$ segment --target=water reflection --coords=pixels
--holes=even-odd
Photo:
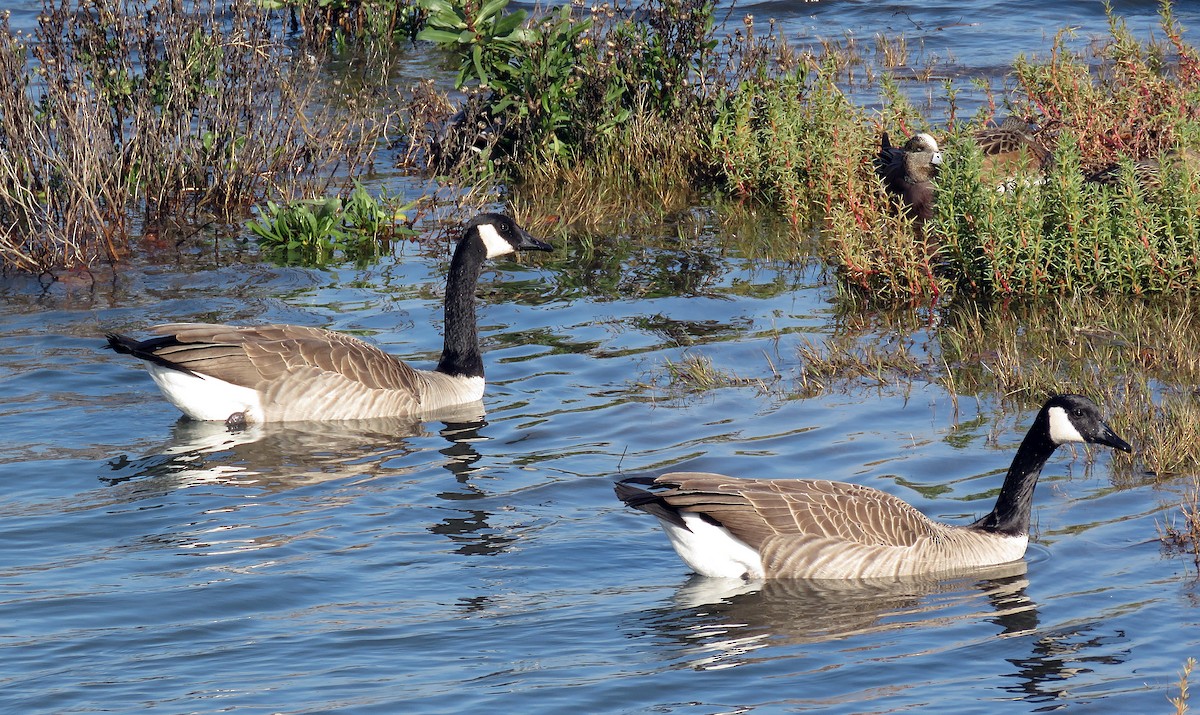
[[[172,427],[172,439],[136,459],[123,454],[106,462],[111,473],[100,478],[112,488],[92,507],[143,502],[199,486],[233,487],[219,506],[208,507],[203,527],[191,522],[186,532],[154,536],[178,547],[199,548],[205,553],[273,547],[307,536],[301,525],[305,512],[336,507],[365,492],[357,488],[321,491],[319,499],[282,496],[278,504],[287,527],[260,512],[244,521],[210,518],[219,513],[229,514],[263,502],[263,497],[335,480],[353,480],[354,485],[375,478],[429,473],[432,464],[451,473],[455,487],[434,492],[435,498],[453,504],[440,521],[424,528],[451,540],[455,552],[465,555],[494,555],[506,550],[517,538],[490,524],[492,511],[465,503],[493,496],[472,481],[482,457],[475,444],[489,439],[480,432],[487,424],[481,402],[415,417],[332,422],[261,424],[231,431],[222,423],[196,422],[183,418]],[[428,442],[419,441],[437,434],[447,443],[436,451],[444,459],[430,461]]]
[[[257,489],[268,492],[283,491],[335,479],[405,473],[415,467],[406,467],[404,457],[420,451],[409,443],[410,438],[429,436],[425,422],[442,421],[445,426],[437,432],[451,444],[439,451],[449,458],[444,466],[464,483],[479,455],[471,444],[482,439],[478,430],[486,424],[481,401],[424,415],[339,422],[256,424],[241,430],[230,430],[222,423],[198,422],[182,418],[173,426],[171,440],[137,459],[122,454],[107,463],[115,475],[100,477],[111,486],[134,481],[137,494],[174,490],[202,484],[216,484]]]
[[[655,629],[684,646],[688,666],[703,669],[740,666],[748,654],[765,646],[808,645],[862,636],[876,638],[882,633],[919,627],[943,627],[955,621],[987,619],[1000,627],[1000,636],[1031,634],[1038,626],[1037,607],[1027,595],[1026,563],[1022,561],[963,576],[919,579],[830,581],[784,580],[745,582],[735,579],[692,578],[677,591],[670,607],[654,611],[649,617]],[[981,597],[988,603],[986,612],[975,604]]]
[[[1069,696],[1071,678],[1091,672],[1100,666],[1122,663],[1130,659],[1132,645],[1127,640],[1123,632],[1104,633],[1104,622],[1093,621],[1070,626],[1057,628],[1040,634],[1033,642],[1030,657],[1007,659],[1018,671],[1006,675],[1015,679],[1015,683],[1005,685],[1004,689],[1032,702],[1063,700]],[[1113,653],[1116,644],[1126,641],[1126,646]],[[1088,656],[1082,654],[1099,651],[1107,654]]]
[[[1028,642],[1028,656],[1005,658],[1016,672],[996,672],[1007,680],[1000,688],[1030,703],[1061,700],[1077,677],[1100,667],[1128,660],[1129,648],[1119,648],[1125,634],[1106,632],[1101,620],[1041,629],[1038,606],[1027,593],[1026,561],[950,578],[888,581],[819,581],[787,580],[748,582],[732,579],[692,578],[678,589],[670,603],[643,616],[643,625],[679,647],[684,667],[705,670],[729,668],[784,657],[778,649],[799,646],[805,655],[819,654],[821,644],[836,643],[839,649],[874,651],[870,660],[880,662],[925,655],[936,650],[968,650],[994,638],[1012,639],[1018,651]],[[894,635],[906,631],[934,631],[944,632],[940,645],[913,651],[901,645],[907,641]],[[980,635],[976,629],[955,628],[980,623],[992,623],[998,628]]]

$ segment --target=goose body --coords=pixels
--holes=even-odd
[[[1160,191],[1163,187],[1164,176],[1171,169],[1181,169],[1185,174],[1194,175],[1200,173],[1200,151],[1189,148],[1174,148],[1164,153],[1161,159],[1152,157],[1132,161],[1133,178],[1143,190]],[[1120,162],[1113,162],[1085,175],[1085,181],[1114,187],[1120,183],[1122,171]]]
[[[1129,452],[1132,448],[1104,423],[1094,402],[1077,394],[1052,397],[1039,412],[1017,452],[992,512],[971,524],[953,525],[933,521],[903,500],[870,487],[826,480],[749,479],[694,472],[668,473],[655,478],[633,478],[616,483],[616,495],[629,506],[657,516],[678,556],[694,571],[705,576],[751,579],[775,578],[844,579],[891,578],[962,571],[1020,560],[1027,548],[1033,491],[1044,464],[1059,445],[1069,442],[1090,442]]]
[[[907,213],[919,226],[932,217],[934,212],[935,178],[942,159],[937,142],[931,135],[923,133],[912,136],[903,147],[893,147],[888,136],[885,132],[881,140],[881,148],[875,162],[876,171],[888,192],[899,197]]]
[[[441,358],[435,370],[420,370],[355,337],[322,329],[288,325],[237,326],[193,323],[171,323],[150,328],[155,337],[140,341],[118,334],[108,334],[108,348],[142,359],[165,397],[193,420],[223,420],[231,423],[318,420],[339,420],[417,415],[482,399],[485,381],[475,316],[474,293],[484,260],[521,250],[551,250],[550,246],[530,236],[506,215],[482,214],[467,225],[452,258],[445,299],[445,342]]]
[[[1016,116],[1008,116],[1001,124],[980,129],[972,135],[983,155],[983,169],[987,172],[1011,175],[1023,168],[1040,170],[1048,166],[1053,154],[1041,138],[1041,129]]]

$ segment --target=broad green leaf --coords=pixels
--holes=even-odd
[[[442,30],[438,30],[427,27],[417,34],[417,39],[419,40],[432,42],[438,44],[456,44],[459,40],[460,33],[451,32]]]
[[[527,14],[523,9],[501,17],[493,27],[493,34],[498,37],[505,37],[510,40],[517,39],[523,40],[523,37],[519,38],[508,37],[515,29],[520,27],[525,21]]]
[[[509,0],[488,0],[481,8],[477,16],[477,23],[481,23],[485,22],[508,5]]]
[[[420,7],[431,13],[448,13],[453,12],[453,8],[449,0],[420,0]]]
[[[482,86],[488,86],[488,77],[482,66],[482,47],[478,44],[472,47],[472,61],[478,77]]]

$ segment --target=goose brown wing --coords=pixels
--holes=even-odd
[[[1036,137],[1036,129],[1031,128],[1029,124],[1013,116],[1009,116],[998,127],[981,129],[974,134],[975,141],[985,156],[1009,155],[1018,153],[1024,150],[1029,151],[1033,160],[1043,162],[1049,155],[1049,149]]]
[[[899,498],[865,486],[822,480],[773,480],[741,479],[706,473],[671,473],[656,478],[656,484],[668,489],[658,493],[666,502],[677,509],[699,513],[721,524],[740,539],[756,549],[773,537],[823,537],[871,546],[911,546],[933,535],[936,526],[916,509]]]
[[[311,376],[315,371],[358,383],[369,389],[406,391],[419,394],[420,377],[413,368],[376,347],[350,336],[315,328],[286,325],[241,326],[177,323],[156,326],[152,332],[174,339],[155,349],[155,354],[182,369],[211,376],[231,383],[256,389],[300,375]]]

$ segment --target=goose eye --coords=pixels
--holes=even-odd
[[[1075,408],[1072,412],[1073,416],[1078,417],[1082,417],[1083,415],[1083,410],[1080,408]]]

